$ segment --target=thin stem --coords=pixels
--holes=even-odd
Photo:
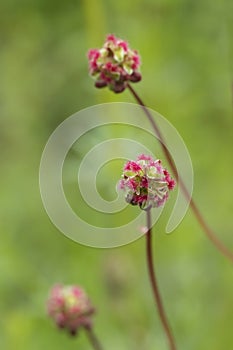
[[[103,350],[102,346],[99,341],[92,328],[93,327],[85,327],[86,333],[91,345],[92,345],[93,349],[96,350]]]
[[[169,152],[165,145],[164,138],[159,128],[150,112],[146,107],[144,103],[129,83],[127,86],[134,97],[143,110],[151,125],[155,133],[158,138],[163,151],[168,162],[174,175],[182,190],[187,200],[190,200],[190,206],[196,218],[206,235],[219,251],[233,263],[233,253],[218,239],[213,231],[206,222],[199,209],[194,201],[190,196],[188,191],[181,177],[178,177],[177,169]]]
[[[155,271],[153,263],[152,244],[151,216],[150,211],[151,210],[147,210],[147,224],[148,230],[146,234],[146,246],[147,260],[149,276],[152,288],[153,294],[157,307],[160,319],[161,322],[169,344],[170,350],[176,350],[176,347],[174,338],[167,318],[163,305],[161,296],[159,291],[158,284],[156,278]]]

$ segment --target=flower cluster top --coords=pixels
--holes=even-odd
[[[78,286],[67,286],[57,285],[52,288],[50,293],[49,298],[47,303],[48,313],[55,322],[58,327],[62,328],[66,328],[70,333],[70,334],[75,335],[78,329],[82,327],[90,327],[92,324],[91,316],[94,312],[94,309],[90,302],[90,301],[83,289]]]
[[[147,156],[142,154],[138,157],[136,161],[128,161],[125,165],[123,169],[122,179],[121,179],[119,184],[120,188],[126,191],[126,201],[133,205],[139,205],[140,208],[145,210],[154,207],[158,207],[164,204],[168,198],[169,191],[175,187],[175,181],[171,177],[167,170],[163,167],[160,160],[153,160],[152,156]]]
[[[141,75],[138,71],[140,64],[140,58],[137,51],[133,50],[129,47],[127,42],[115,37],[114,35],[108,35],[105,42],[103,47],[100,49],[92,49],[88,51],[89,66],[90,74],[96,78],[95,86],[99,88],[107,86],[113,91],[117,93],[124,91],[127,85],[127,81],[133,82],[137,82],[141,80]]]

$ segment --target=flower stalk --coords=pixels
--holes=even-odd
[[[151,219],[151,215],[150,210],[151,209],[147,210],[147,226],[148,230],[146,234],[146,252],[147,262],[149,277],[152,289],[155,302],[157,306],[159,317],[165,333],[170,349],[171,350],[176,350],[175,340],[174,339],[165,311],[162,300],[157,281],[154,267],[153,263],[152,240]]]
[[[102,345],[101,346],[100,342],[97,337],[92,328],[93,327],[89,327],[88,326],[84,327],[84,328],[86,332],[87,337],[94,350],[103,350]]]
[[[233,254],[218,238],[213,231],[206,222],[199,209],[194,201],[190,196],[186,187],[181,177],[179,177],[174,163],[168,150],[165,145],[163,136],[159,128],[150,112],[146,107],[142,100],[133,88],[128,82],[127,87],[135,99],[142,108],[154,131],[159,140],[161,147],[177,182],[180,186],[183,193],[187,200],[190,200],[190,206],[199,224],[203,230],[207,237],[223,255],[227,258],[233,263]]]
[[[163,305],[161,296],[159,290],[153,263],[152,240],[152,231],[151,210],[160,206],[164,206],[169,197],[169,192],[175,188],[175,182],[172,178],[167,170],[163,166],[161,160],[158,159],[154,160],[151,156],[142,154],[137,157],[136,161],[131,160],[126,163],[123,168],[122,178],[119,183],[120,188],[126,192],[125,199],[128,203],[135,206],[137,205],[146,212],[147,224],[147,231],[145,235],[146,239],[146,254],[149,277],[155,302],[157,306],[159,317],[165,333],[169,346],[170,350],[176,350],[175,342]]]

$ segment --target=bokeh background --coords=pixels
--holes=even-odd
[[[160,112],[175,126],[185,141],[192,159],[195,177],[194,196],[207,220],[220,239],[233,251],[232,223],[232,171],[233,130],[232,109],[232,26],[232,1],[152,0],[96,0],[71,1],[49,0],[22,1],[4,0],[0,4],[1,28],[0,51],[1,109],[0,122],[1,167],[0,176],[1,233],[0,254],[0,348],[8,350],[71,349],[91,350],[83,333],[77,338],[71,338],[64,332],[59,332],[47,317],[45,303],[50,287],[57,282],[83,285],[98,309],[95,319],[95,328],[106,349],[117,350],[166,350],[167,346],[154,306],[147,275],[145,259],[145,241],[141,239],[124,247],[107,250],[82,246],[66,238],[51,223],[43,207],[39,193],[38,174],[40,159],[45,144],[52,131],[66,118],[77,111],[95,104],[114,101],[135,102],[129,92],[116,95],[107,90],[96,90],[88,74],[86,52],[91,47],[100,47],[107,33],[114,33],[130,42],[131,47],[138,49],[141,54],[143,81],[134,86],[148,106]],[[231,349],[233,345],[233,266],[209,243],[190,211],[181,224],[172,235],[164,235],[165,214],[154,229],[155,262],[166,308],[180,350],[208,350]],[[72,159],[80,160],[81,154],[75,151]],[[94,142],[90,136],[86,142]]]

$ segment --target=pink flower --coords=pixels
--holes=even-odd
[[[129,161],[124,165],[122,177],[119,184],[119,188],[126,192],[125,198],[127,202],[133,205],[139,205],[140,208],[145,210],[152,207],[158,207],[164,205],[169,195],[169,191],[175,187],[175,181],[171,177],[169,173],[162,165],[159,159],[155,160],[150,156],[142,154],[138,157],[136,161]]]
[[[138,156],[137,160],[140,160],[153,161],[153,158],[151,156],[142,154]]]
[[[48,314],[54,321],[59,328],[66,328],[70,334],[75,335],[80,327],[90,327],[92,324],[91,316],[95,311],[88,298],[85,292],[81,287],[77,286],[70,286],[56,285],[51,289],[47,304]]]
[[[136,162],[134,161],[131,161],[127,162],[124,168],[125,171],[129,171],[138,172],[142,170],[141,166]]]
[[[138,70],[140,66],[140,58],[137,51],[131,49],[126,41],[124,41],[116,37],[112,33],[106,37],[106,41],[101,49],[93,49],[89,50],[88,54],[89,66],[89,71],[91,75],[96,79],[95,86],[99,88],[107,86],[113,91],[117,93],[124,91],[127,85],[127,81],[133,82],[137,82],[141,80],[141,75]]]
[[[165,178],[168,184],[168,188],[171,190],[175,187],[175,183],[174,178],[173,180],[167,170],[162,171],[164,172]]]

